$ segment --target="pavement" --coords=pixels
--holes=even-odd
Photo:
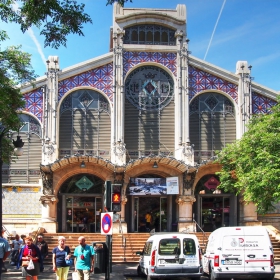
[[[113,263],[112,268],[112,272],[107,280],[142,280],[146,277],[139,277],[136,270],[137,268],[137,263]],[[11,279],[9,280],[18,279],[25,280],[21,275],[21,268],[16,270],[16,267],[6,264],[8,271],[3,273],[2,274],[2,280]],[[38,276],[38,280],[46,280],[50,279],[55,280],[56,276],[52,270],[52,266],[46,266],[44,272]],[[100,274],[91,274],[90,279],[105,280],[105,272]],[[280,262],[275,265],[275,270],[276,274],[274,279],[280,280]],[[73,268],[71,268],[69,272],[67,280],[72,280],[72,276]],[[169,279],[172,280],[174,279]]]

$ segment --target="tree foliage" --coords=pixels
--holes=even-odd
[[[11,23],[17,23],[22,32],[26,32],[29,28],[34,26],[40,28],[40,33],[44,38],[44,45],[57,48],[61,45],[66,46],[67,40],[67,35],[72,34],[84,35],[82,31],[83,25],[87,23],[92,23],[90,16],[84,12],[85,4],[79,4],[73,0],[0,0],[0,22]],[[6,153],[9,149],[8,145],[7,138],[3,138],[9,130],[18,130],[21,124],[18,115],[19,110],[24,107],[25,103],[23,99],[18,85],[33,81],[36,76],[31,65],[31,55],[22,51],[20,46],[11,46],[4,50],[1,49],[1,43],[8,38],[8,34],[0,28],[0,137],[3,141],[3,158],[6,162],[7,157]],[[129,0],[117,0],[122,5]],[[108,1],[107,5],[112,4],[116,1]]]
[[[116,2],[117,2],[122,6],[124,6],[125,3],[129,1],[132,2],[132,0],[107,0],[107,4],[105,5],[111,5],[115,3]]]
[[[219,187],[227,191],[233,192],[237,194],[243,194],[245,202],[253,202],[257,207],[257,212],[263,214],[273,210],[275,203],[280,201],[280,137],[280,104],[278,99],[278,104],[272,108],[272,114],[255,115],[248,126],[248,130],[241,139],[225,147],[222,151],[218,153],[218,162],[223,165],[221,172],[218,172],[221,183]]]
[[[8,163],[11,148],[10,147],[11,141],[7,138],[2,137],[10,130],[17,131],[20,127],[21,124],[18,115],[18,111],[23,107],[25,103],[20,92],[19,84],[23,84],[27,82],[31,82],[36,76],[31,66],[31,55],[20,50],[20,47],[11,46],[2,51],[0,49],[0,137],[2,140],[3,154],[2,152],[3,161]],[[0,42],[7,38],[7,35],[3,30],[0,34]]]
[[[69,0],[2,0],[0,3],[0,22],[12,23],[16,23],[23,32],[27,31],[30,27],[35,26],[39,28],[45,39],[44,44],[57,49],[60,45],[66,46],[67,37],[70,33],[74,34],[83,35],[82,28],[83,24],[92,22],[89,15],[84,12],[85,4],[79,4],[75,1]],[[8,131],[13,130],[15,131],[19,129],[21,124],[18,115],[20,109],[24,107],[25,103],[22,97],[19,86],[27,82],[31,83],[36,77],[31,64],[31,55],[21,50],[21,46],[11,46],[5,49],[1,49],[1,43],[8,38],[8,34],[0,28],[0,137],[3,141],[3,153],[2,157],[4,161],[8,160],[11,141],[5,137]]]
[[[83,24],[91,23],[92,21],[89,15],[84,12],[85,4],[78,4],[77,1],[71,0],[5,0],[0,2],[0,20],[7,23],[12,22],[19,24],[22,31],[23,32],[27,31],[30,27],[35,26],[40,29],[40,34],[45,37],[44,45],[56,48],[62,45],[66,46],[67,38],[66,40],[67,35],[72,34],[84,35],[82,31]]]

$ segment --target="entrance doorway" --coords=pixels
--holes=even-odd
[[[196,220],[199,225],[203,231],[207,232],[211,232],[218,228],[223,227],[233,226],[237,225],[237,218],[236,199],[236,195],[226,194],[222,194],[214,195],[216,194],[208,195],[205,194],[197,196],[197,201],[194,206],[195,208],[195,214]]]
[[[62,232],[100,232],[100,217],[102,206],[102,201],[101,197],[86,196],[77,196],[63,195],[62,220]]]
[[[167,197],[134,197],[134,215],[133,232],[147,232],[154,228],[156,232],[161,232],[168,231],[168,224],[167,201]],[[146,227],[146,222],[145,217],[148,212],[151,216],[151,222],[149,227]]]

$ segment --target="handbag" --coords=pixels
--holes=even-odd
[[[71,259],[65,259],[66,265],[69,266],[73,266],[74,262],[73,263],[73,259],[69,258]]]
[[[72,275],[72,280],[79,280],[79,277],[77,272],[73,272]]]
[[[27,270],[33,270],[34,268],[34,264],[32,260],[31,258],[27,267]]]
[[[24,267],[28,267],[29,263],[29,261],[27,260],[23,260],[22,263],[23,268]]]
[[[73,263],[74,265],[73,259],[69,258],[70,259],[66,259],[67,255],[67,252],[65,252],[65,259],[66,265],[71,267],[72,265],[73,267]]]

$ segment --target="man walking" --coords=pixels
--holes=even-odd
[[[21,239],[20,238],[18,234],[15,235],[15,240],[12,240],[12,250],[13,248],[11,255],[11,265],[16,265],[17,261],[18,261],[19,251],[21,247],[22,243],[23,245],[23,240]]]
[[[5,260],[6,260],[10,253],[10,246],[8,242],[5,238],[2,237],[5,230],[4,231],[2,227],[2,234],[0,238],[0,280],[1,280],[2,268],[4,265]]]
[[[79,236],[78,241],[80,245],[75,248],[74,253],[75,261],[74,259],[75,270],[78,274],[79,278],[79,280],[89,280],[90,278],[90,273],[93,272],[94,268],[94,255],[95,253],[93,247],[86,244],[86,241],[84,236]]]
[[[44,240],[42,235],[38,235],[36,244],[35,244],[40,250],[43,262],[44,262],[44,259],[48,257],[48,245],[46,241]],[[44,266],[43,269],[44,271]]]

